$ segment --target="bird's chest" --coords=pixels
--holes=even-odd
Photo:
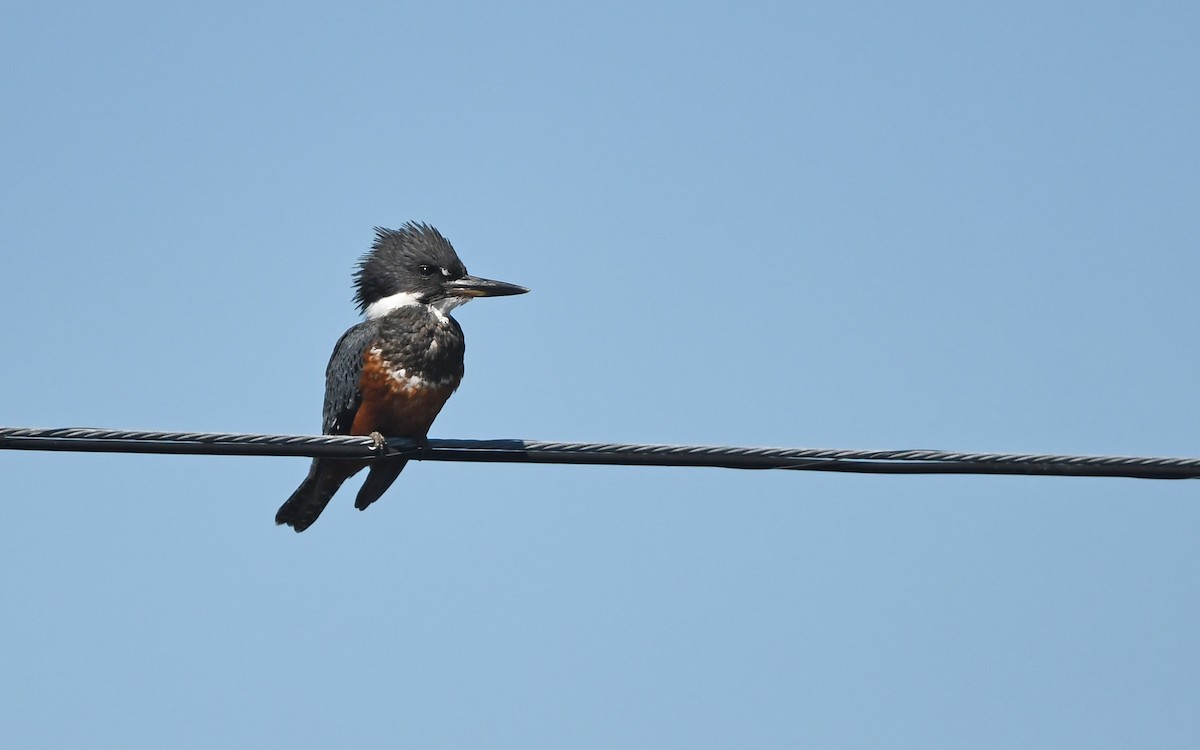
[[[438,413],[462,380],[464,345],[460,329],[451,321],[444,324],[435,319],[402,327],[384,327],[379,338],[365,353],[359,386],[362,400],[354,421],[352,433],[363,434],[378,431],[386,435],[407,436],[424,436]]]

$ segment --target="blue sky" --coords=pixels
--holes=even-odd
[[[349,274],[376,226],[427,220],[451,238],[471,272],[532,287],[526,296],[476,302],[455,312],[468,337],[467,377],[431,432],[446,437],[1200,456],[1196,282],[1200,269],[1200,10],[1182,3],[920,3],[356,4],[10,3],[0,24],[0,148],[2,425],[305,433],[319,429],[324,364],[339,334],[355,322]],[[381,502],[358,514],[347,491],[301,536],[272,525],[274,511],[305,475],[304,459],[1,453],[0,736],[11,747],[922,747],[1195,747],[1200,741],[1199,484],[1111,479],[868,476],[641,468],[414,463]]]

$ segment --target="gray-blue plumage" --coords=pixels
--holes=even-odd
[[[326,386],[322,430],[324,434],[348,435],[362,397],[359,385],[366,353],[378,336],[379,320],[366,320],[347,330],[337,342],[326,369]]]

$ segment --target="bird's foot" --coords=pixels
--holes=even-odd
[[[387,447],[386,439],[379,431],[374,431],[369,435],[374,445],[374,452],[380,455],[384,455]]]

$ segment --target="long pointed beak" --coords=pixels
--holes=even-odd
[[[467,298],[497,296],[507,296],[527,293],[530,289],[517,285],[468,275],[449,282],[445,286],[447,294]]]

